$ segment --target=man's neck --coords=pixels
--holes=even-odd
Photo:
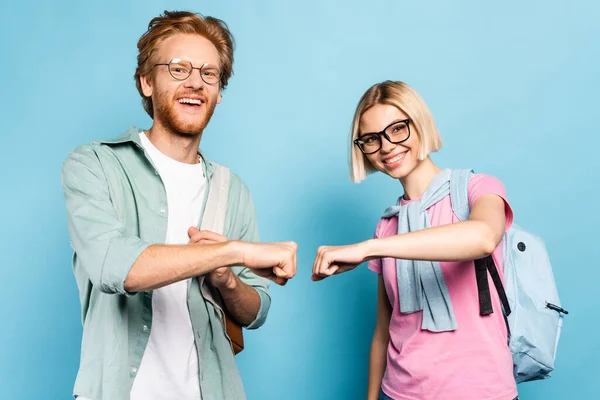
[[[155,123],[145,134],[152,144],[162,153],[170,158],[183,163],[192,164],[196,164],[199,162],[198,155],[198,149],[202,134],[191,135],[185,134],[180,135],[170,131],[159,124]]]

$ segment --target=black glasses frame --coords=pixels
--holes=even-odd
[[[189,78],[195,69],[199,70],[201,79],[206,83],[211,85],[218,84],[221,80],[224,72],[220,71],[218,80],[215,82],[207,82],[204,78],[202,73],[202,69],[209,64],[207,62],[200,67],[194,67],[192,63],[188,61],[184,61],[176,58],[177,59],[173,59],[168,63],[158,63],[153,66],[167,66],[169,73],[174,80],[183,81]],[[188,75],[184,78],[178,78],[174,76],[171,70],[171,64],[175,62],[182,62],[182,61],[190,64],[191,68]]]
[[[399,144],[409,139],[411,134],[410,127],[411,118],[406,119],[392,122],[381,131],[379,132],[374,132],[363,134],[352,142],[365,154],[372,154],[377,152],[381,149],[382,143],[382,135],[389,142],[395,144]],[[389,136],[385,132],[389,127],[401,123],[405,123],[408,130],[408,134],[406,138],[400,141],[395,142],[391,140]],[[379,147],[375,150],[371,152],[366,152],[363,147],[364,143],[362,139],[367,136],[374,135],[374,134],[380,137],[379,143]]]

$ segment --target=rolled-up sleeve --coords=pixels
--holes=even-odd
[[[256,329],[260,327],[265,323],[271,304],[271,297],[269,291],[269,287],[270,281],[253,273],[250,269],[243,267],[236,267],[235,269],[237,274],[242,281],[256,290],[260,297],[260,308],[254,321],[245,327],[248,329]],[[240,240],[251,242],[259,242],[259,234],[257,225],[255,209],[253,201],[249,191],[244,185],[240,201],[240,206],[243,211],[243,223]]]
[[[63,163],[61,181],[65,199],[68,228],[72,246],[78,260],[79,265],[85,272],[94,286],[104,293],[130,295],[124,288],[124,283],[132,266],[143,251],[152,244],[142,240],[138,237],[126,236],[124,226],[111,202],[108,185],[98,156],[89,144],[75,149]]]

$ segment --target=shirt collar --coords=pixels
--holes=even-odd
[[[109,145],[115,145],[127,143],[133,143],[141,149],[143,149],[139,135],[140,133],[144,132],[144,130],[135,126],[131,126],[127,130],[117,137],[112,139],[98,141],[99,143]],[[204,153],[199,149],[198,151],[201,158],[206,169],[207,176],[211,177],[216,167],[212,162],[208,160]],[[145,153],[141,153],[146,157]]]

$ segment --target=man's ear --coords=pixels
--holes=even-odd
[[[140,81],[143,94],[147,97],[151,97],[153,92],[153,88],[151,76],[149,75],[141,75],[140,77]]]

